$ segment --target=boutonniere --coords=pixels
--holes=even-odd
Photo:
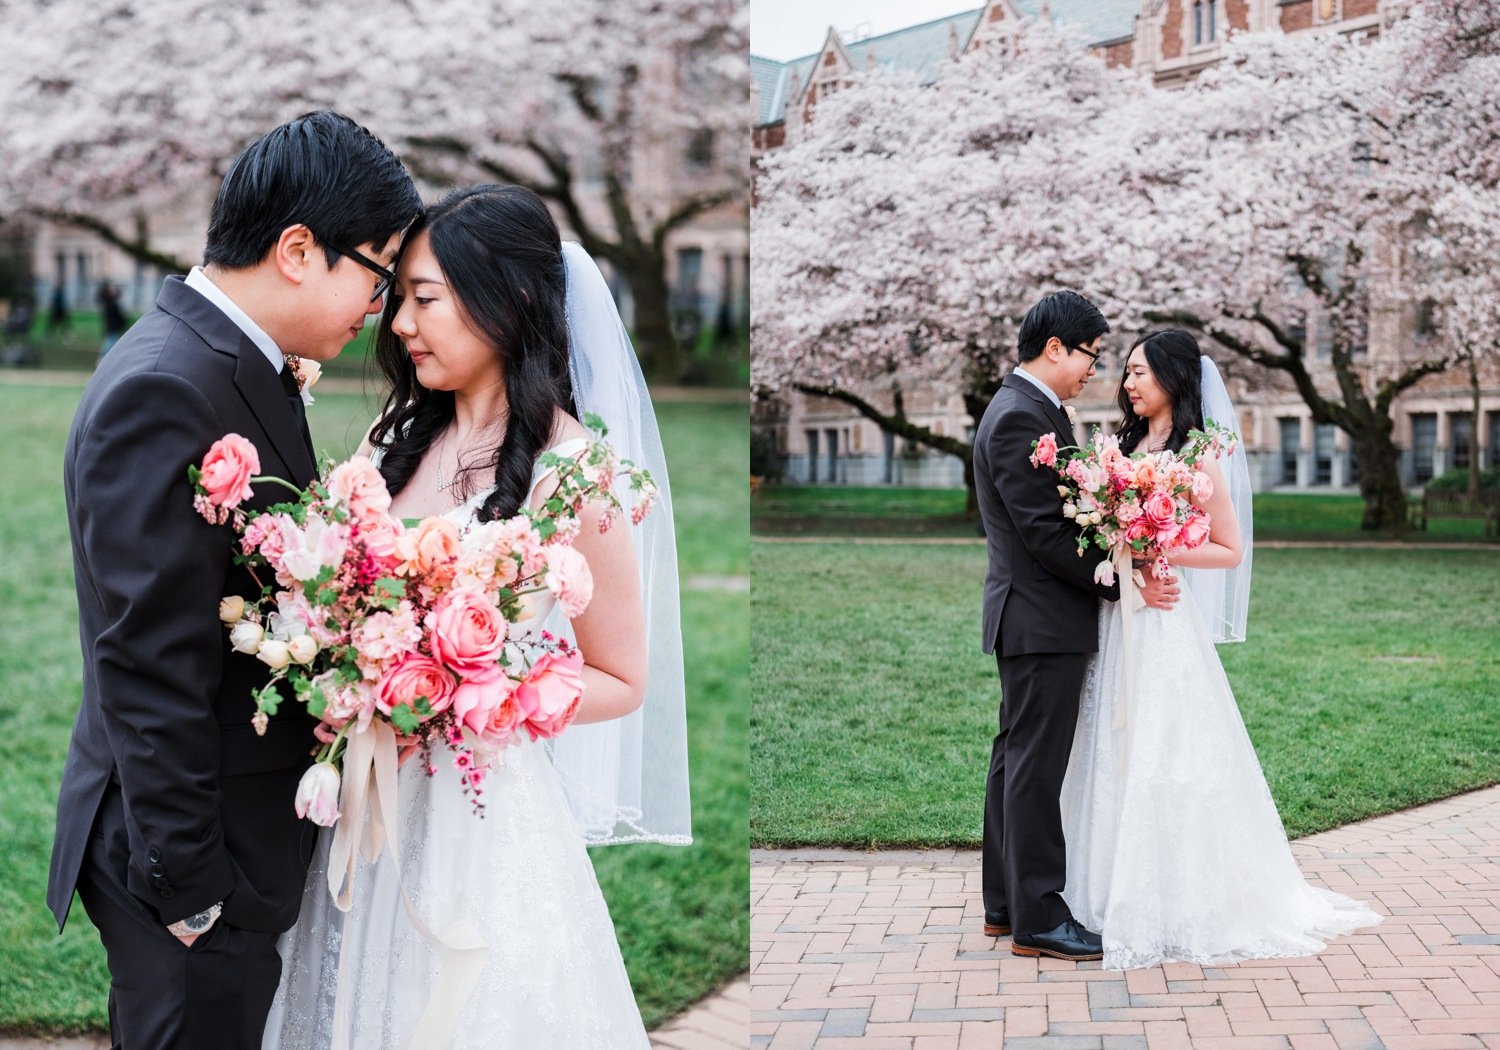
[[[1078,414],[1076,409],[1070,405],[1065,405],[1064,408],[1065,413],[1070,423],[1076,426],[1078,422]]]
[[[321,367],[319,362],[294,355],[285,355],[285,361],[294,378],[303,401],[304,405],[312,405],[314,401],[309,389],[316,384],[321,374]]]

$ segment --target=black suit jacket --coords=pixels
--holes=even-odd
[[[1031,653],[1085,653],[1097,650],[1098,599],[1118,599],[1118,586],[1102,587],[1093,582],[1093,568],[1104,555],[1079,557],[1077,547],[1078,526],[1063,516],[1057,476],[1051,469],[1031,466],[1032,442],[1047,432],[1056,433],[1059,446],[1074,444],[1072,427],[1065,413],[1028,379],[1014,373],[1008,374],[982,417],[974,439],[974,463],[978,503],[987,538],[989,559],[983,606],[983,650],[1007,657]]]
[[[83,694],[61,785],[47,901],[61,928],[65,922],[90,833],[112,783],[121,794],[130,850],[126,886],[167,924],[225,900],[224,921],[246,929],[277,933],[295,922],[314,830],[291,809],[297,783],[308,764],[314,723],[299,703],[285,702],[263,738],[254,734],[252,691],[265,683],[270,671],[252,658],[232,651],[216,610],[222,596],[260,594],[248,571],[232,564],[234,537],[231,527],[210,525],[194,511],[187,472],[224,433],[241,433],[257,447],[262,471],[305,485],[316,473],[303,425],[274,368],[261,351],[221,311],[178,278],[167,279],[153,308],[116,345],[86,388],[66,448],[64,479],[74,559],[83,661]],[[261,484],[249,506],[279,502],[286,490]]]

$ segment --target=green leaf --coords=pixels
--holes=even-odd
[[[391,723],[404,735],[409,735],[415,732],[421,722],[416,713],[409,704],[403,704],[392,708],[391,715]]]
[[[406,596],[406,581],[393,577],[382,577],[375,581],[374,587],[377,592],[398,598]]]

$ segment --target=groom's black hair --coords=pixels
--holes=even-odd
[[[1018,336],[1018,357],[1023,364],[1039,357],[1050,337],[1056,337],[1070,350],[1089,343],[1110,331],[1110,327],[1099,309],[1080,294],[1069,289],[1048,295],[1032,306],[1023,319]]]
[[[288,226],[306,224],[321,245],[331,268],[341,252],[371,243],[383,244],[406,227],[423,207],[409,174],[391,151],[369,131],[342,114],[318,110],[281,125],[247,146],[235,159],[221,185],[212,210],[203,261],[236,270],[262,262]]]

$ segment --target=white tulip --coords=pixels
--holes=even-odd
[[[242,620],[235,624],[230,634],[231,645],[234,650],[249,655],[256,655],[265,632],[260,624],[250,621]]]
[[[268,638],[262,641],[256,654],[258,659],[274,670],[279,670],[286,667],[290,658],[287,643],[276,639]]]
[[[240,596],[231,596],[221,599],[219,606],[219,617],[224,624],[236,624],[242,620],[246,604],[244,598]]]
[[[320,826],[332,826],[339,817],[338,801],[340,790],[340,773],[333,764],[326,762],[316,762],[304,773],[298,786],[294,801],[294,808],[298,817],[308,819]]]
[[[316,641],[309,634],[300,634],[290,640],[287,644],[288,654],[291,660],[302,665],[307,665],[314,659],[320,649]]]

